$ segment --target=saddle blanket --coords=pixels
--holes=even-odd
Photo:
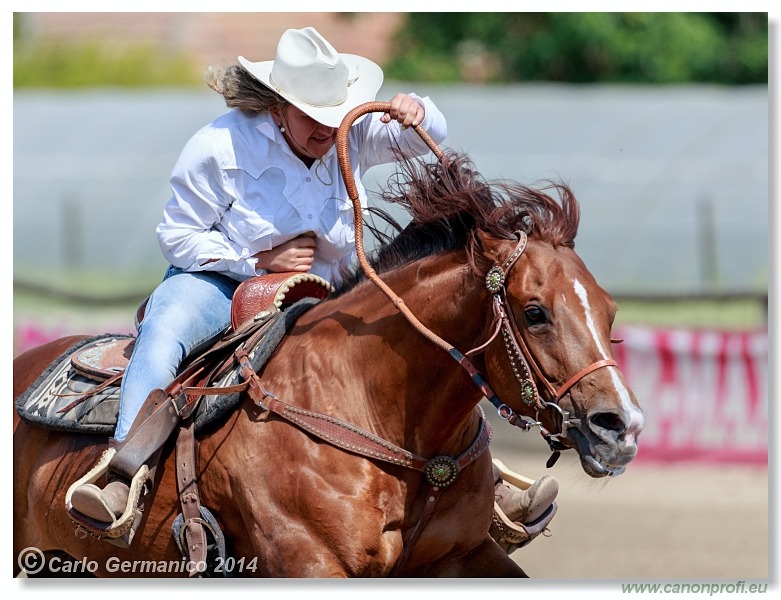
[[[111,436],[114,432],[118,416],[120,387],[118,382],[90,394],[102,384],[74,369],[72,358],[80,351],[110,344],[128,348],[135,340],[133,336],[105,334],[80,341],[61,354],[16,401],[16,409],[21,418],[30,423],[49,429],[63,431]],[[313,298],[304,298],[273,317],[273,321],[261,341],[248,352],[251,364],[256,372],[260,371],[281,340],[300,315],[320,300]],[[216,421],[237,404],[242,394],[202,396],[195,416],[196,433],[209,424]],[[215,387],[225,387],[240,383],[237,369],[231,369],[220,380],[209,383]],[[86,399],[79,401],[86,393]]]

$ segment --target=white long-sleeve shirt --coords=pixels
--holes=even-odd
[[[353,259],[355,237],[353,209],[340,173],[335,145],[309,168],[293,154],[268,112],[249,117],[237,109],[232,109],[196,133],[186,144],[171,174],[172,197],[165,206],[163,219],[156,231],[164,257],[172,264],[187,271],[218,271],[240,281],[266,272],[257,268],[254,254],[271,249],[305,232],[313,232],[317,238],[314,261],[310,272],[334,283],[338,280],[340,266]],[[402,132],[398,122],[384,124],[379,121],[381,113],[372,113],[351,128],[349,135],[350,160],[362,205],[366,208],[366,193],[360,178],[370,167],[393,161],[396,146],[409,155],[422,155],[429,149],[412,128]],[[425,116],[422,126],[436,143],[442,143],[447,133],[446,119],[429,99],[413,96],[424,104]]]

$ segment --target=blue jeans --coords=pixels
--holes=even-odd
[[[188,355],[215,342],[221,333],[229,326],[233,293],[240,282],[215,272],[186,272],[172,266],[167,271],[163,280],[149,298],[143,320],[138,329],[138,337],[121,386],[119,416],[114,438],[120,442],[124,440],[143,403],[151,391],[157,388],[165,389],[173,380],[177,374],[181,364]]]

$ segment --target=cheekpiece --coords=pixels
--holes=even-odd
[[[487,289],[494,294],[498,293],[502,288],[504,284],[504,273],[499,266],[494,266],[487,272],[485,280]]]
[[[448,456],[439,456],[429,460],[426,464],[425,469],[426,478],[429,484],[436,487],[446,487],[453,483],[458,475],[459,469],[458,465],[454,459]]]

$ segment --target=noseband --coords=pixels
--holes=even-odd
[[[506,282],[510,271],[523,253],[527,245],[528,237],[524,231],[517,231],[518,243],[513,251],[503,263],[494,265],[488,272],[485,279],[486,287],[493,295],[493,309],[496,326],[488,341],[465,354],[469,356],[485,350],[495,339],[501,333],[512,369],[521,389],[520,397],[526,405],[537,407],[538,413],[548,408],[558,411],[562,418],[561,431],[557,434],[551,434],[545,430],[539,420],[531,420],[526,417],[518,417],[510,407],[503,403],[497,407],[499,416],[527,430],[538,426],[549,444],[557,438],[566,438],[568,427],[579,424],[580,420],[569,416],[569,412],[561,408],[558,403],[567,392],[582,379],[596,370],[610,366],[618,366],[613,359],[604,359],[590,364],[577,372],[558,388],[554,386],[541,370],[521,335],[519,326],[511,310],[506,309],[509,304],[507,297]],[[546,400],[541,398],[534,379],[540,382],[545,389]]]

